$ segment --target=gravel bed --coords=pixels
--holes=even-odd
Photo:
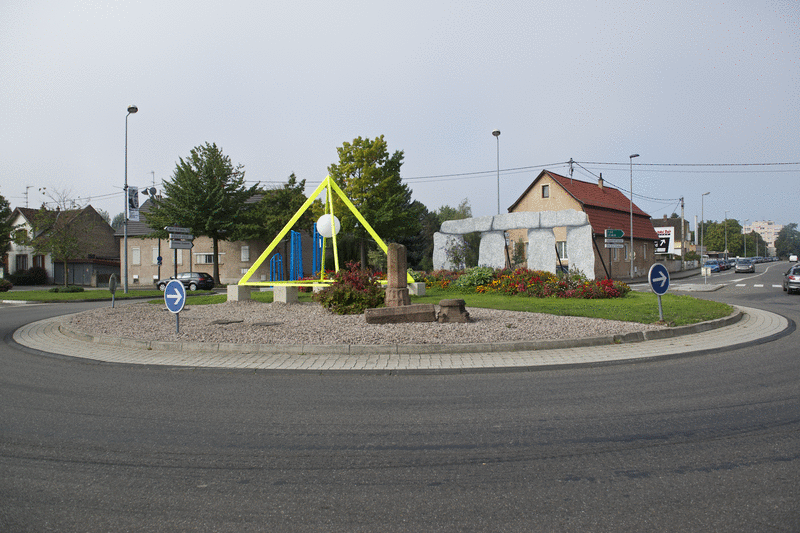
[[[585,338],[660,329],[664,326],[599,319],[473,308],[467,308],[471,321],[463,324],[418,323],[381,325],[367,324],[363,315],[334,315],[315,303],[284,304],[243,301],[212,305],[187,306],[180,314],[180,333],[175,333],[175,316],[160,305],[140,303],[96,309],[77,314],[70,319],[72,328],[94,336],[106,336],[150,340],[250,344],[351,344],[370,345],[393,344],[453,344]]]

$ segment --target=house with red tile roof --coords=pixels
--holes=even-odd
[[[631,205],[630,199],[616,189],[605,185],[601,177],[596,184],[562,176],[544,169],[508,210],[510,213],[523,212],[559,211],[569,209],[585,212],[591,225],[595,263],[594,277],[600,279],[608,277],[615,279],[630,278],[631,242],[631,212],[633,220],[633,264],[635,277],[646,276],[650,265],[655,261],[654,242],[657,238],[650,215],[641,210],[635,203]],[[570,251],[567,247],[566,228],[554,228],[559,259],[564,266],[568,266]],[[624,240],[622,248],[605,248],[605,233],[607,229],[623,230]],[[525,230],[508,230],[509,237],[515,246],[521,245],[527,247],[527,234]]]

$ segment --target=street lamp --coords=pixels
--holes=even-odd
[[[633,194],[632,185],[633,183],[632,178],[632,159],[640,156],[637,154],[633,154],[629,156],[630,164],[630,278],[633,279],[634,275],[634,266],[633,251],[634,247],[633,242],[633,222],[632,199]]]
[[[497,210],[498,214],[501,214],[500,207],[500,185],[499,162],[499,137],[501,133],[500,130],[495,129],[491,134],[496,137],[497,141]]]
[[[743,227],[742,231],[743,235],[744,251],[744,257],[747,257],[746,248],[746,235],[745,228]],[[743,225],[746,226],[749,221],[749,219],[745,219],[744,222],[746,223]]]
[[[701,195],[701,262],[702,260],[702,256],[705,255],[704,240],[704,197],[710,194],[710,192],[706,192]]]
[[[123,276],[124,280],[123,285],[124,294],[128,294],[128,248],[127,244],[128,216],[128,188],[127,169],[128,123],[128,116],[138,112],[138,107],[135,105],[130,105],[127,109],[128,113],[125,120],[125,175],[124,192],[124,269]]]
[[[724,228],[725,234],[725,258],[727,261],[728,257],[728,252],[727,231],[727,213],[728,211],[726,209],[725,214]]]

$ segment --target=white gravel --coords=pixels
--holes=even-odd
[[[91,335],[150,340],[251,344],[351,344],[372,345],[413,343],[418,344],[455,344],[585,338],[659,329],[663,326],[599,319],[468,308],[471,322],[463,324],[418,323],[381,325],[367,324],[363,315],[340,316],[331,313],[314,303],[286,304],[243,301],[212,305],[187,306],[180,314],[180,333],[175,332],[175,316],[160,305],[138,303],[97,309],[81,313],[71,318],[71,328]]]

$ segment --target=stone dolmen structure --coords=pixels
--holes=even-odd
[[[575,266],[593,280],[595,269],[595,257],[593,252],[592,229],[586,213],[572,209],[557,211],[527,212],[510,213],[484,217],[445,221],[441,226],[440,231],[434,234],[434,250],[433,257],[434,269],[456,269],[459,265],[453,265],[448,258],[447,251],[453,246],[463,242],[463,235],[480,231],[479,265],[503,269],[506,265],[505,247],[506,243],[505,231],[517,229],[526,229],[528,239],[527,264],[529,269],[555,272],[557,260],[554,228],[567,227],[567,246],[570,251],[570,266]]]

